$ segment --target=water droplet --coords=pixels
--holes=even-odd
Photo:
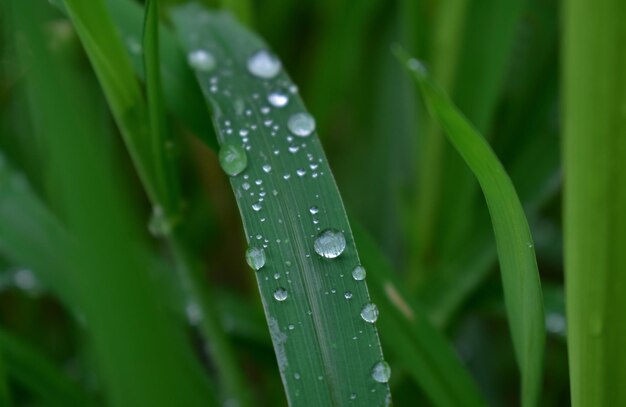
[[[185,311],[187,319],[190,324],[195,326],[199,324],[202,320],[203,316],[202,311],[197,303],[191,302],[186,305]]]
[[[315,119],[311,115],[307,113],[296,113],[289,118],[287,126],[292,133],[297,136],[303,137],[307,137],[315,131],[316,125]]]
[[[272,106],[277,107],[284,107],[289,101],[289,97],[286,95],[282,93],[278,92],[273,92],[268,95],[268,101]]]
[[[247,166],[247,156],[244,150],[240,147],[236,145],[225,145],[220,149],[219,156],[219,161],[222,168],[228,175],[235,176],[241,173]]]
[[[379,312],[375,304],[371,303],[367,303],[362,309],[360,314],[363,320],[369,323],[375,323],[378,317],[379,313]]]
[[[312,206],[309,208],[309,212],[314,215],[318,213],[319,212],[319,208],[316,206]]]
[[[264,267],[266,261],[266,257],[265,252],[262,248],[256,247],[251,247],[246,251],[245,258],[246,256],[246,261],[250,267],[257,271]]]
[[[244,191],[248,191],[250,188],[251,187],[249,183],[248,182],[244,182],[242,185],[242,187]]]
[[[306,175],[306,171],[303,169],[301,168],[296,170],[296,174],[300,177],[304,177],[302,176]]]
[[[166,213],[161,206],[157,205],[153,207],[151,216],[148,225],[148,229],[153,236],[161,237],[169,235],[175,226],[173,221],[167,217]]]
[[[352,393],[350,396],[350,400],[355,400],[357,398],[357,394],[356,393]]]
[[[270,173],[272,168],[271,165],[267,164],[264,164],[262,167],[263,171],[266,173]]]
[[[353,295],[352,292],[348,291],[347,290],[344,294],[344,297],[347,299],[351,299]]]
[[[252,75],[265,79],[270,79],[276,76],[280,71],[282,67],[280,60],[265,49],[262,49],[251,55],[247,62],[247,68]]]
[[[366,277],[366,271],[364,267],[360,265],[356,267],[355,267],[352,273],[353,278],[357,281],[361,281],[365,279]]]
[[[380,361],[373,366],[371,373],[372,378],[376,381],[380,383],[387,383],[391,376],[391,369],[388,363],[384,361]]]
[[[288,327],[289,330],[293,330],[295,329],[295,325],[291,324],[289,324]]]
[[[408,68],[411,70],[422,73],[423,74],[427,74],[427,69],[424,64],[420,61],[414,58],[411,58],[407,63]]]
[[[262,208],[262,206],[260,202],[255,202],[251,207],[255,212],[259,212]]]
[[[300,380],[301,376],[300,374],[296,372],[295,374],[294,372],[294,377],[296,380]]]
[[[346,246],[346,241],[343,233],[334,229],[326,229],[318,235],[314,243],[314,248],[317,254],[328,259],[332,259],[337,257],[342,254]]]
[[[200,49],[192,51],[188,55],[188,63],[190,67],[196,70],[206,72],[210,71],[214,69],[216,65],[216,61],[214,56],[209,52],[205,50]]]
[[[288,296],[288,292],[283,288],[278,288],[274,291],[273,295],[276,300],[281,302],[286,300]]]

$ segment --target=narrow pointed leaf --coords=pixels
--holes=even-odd
[[[232,175],[230,179],[240,210],[248,243],[258,252],[250,254],[250,263],[259,269],[256,275],[287,398],[291,406],[313,405],[340,406],[355,403],[363,405],[383,405],[390,400],[388,384],[375,381],[372,372],[375,365],[383,360],[375,325],[367,322],[360,315],[370,300],[365,282],[353,279],[351,272],[360,263],[343,206],[327,160],[309,116],[295,116],[307,112],[293,84],[264,42],[238,25],[227,13],[210,13],[195,4],[177,9],[174,14],[174,25],[196,71],[198,80],[210,105],[221,148],[223,168]],[[328,228],[333,230],[325,244],[315,239]]]
[[[514,187],[502,165],[487,142],[472,126],[454,106],[445,94],[431,79],[423,65],[419,61],[410,58],[402,51],[398,51],[399,57],[414,77],[431,114],[442,127],[448,138],[475,175],[483,191],[489,210],[496,240],[506,305],[513,343],[521,373],[522,402],[523,406],[532,406],[537,404],[542,380],[542,364],[545,339],[544,315],[541,288],[532,238],[524,212]]]

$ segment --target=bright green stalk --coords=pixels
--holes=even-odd
[[[564,41],[563,68],[565,197],[564,201],[566,286],[568,337],[572,403],[573,407],[596,406],[626,406],[626,359],[623,354],[626,335],[624,316],[626,308],[626,148],[626,24],[626,3],[622,0],[566,0],[564,10]]]

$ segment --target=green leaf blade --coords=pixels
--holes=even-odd
[[[288,401],[292,405],[349,405],[352,401],[365,405],[383,405],[390,400],[388,385],[374,381],[371,374],[372,367],[383,358],[375,326],[364,321],[359,315],[363,306],[370,302],[366,284],[352,278],[351,271],[359,262],[344,208],[325,156],[316,134],[301,138],[289,132],[287,124],[292,115],[307,111],[284,72],[268,80],[257,78],[247,70],[248,58],[256,52],[268,48],[261,40],[240,28],[227,14],[210,14],[195,6],[178,8],[174,15],[174,22],[186,51],[206,50],[216,59],[215,70],[197,71],[198,80],[210,104],[220,144],[247,147],[247,168],[240,174],[231,178],[249,244],[254,247],[264,247],[267,263],[257,272],[257,279]],[[314,242],[317,235],[329,227],[343,232],[347,246],[339,258],[324,259],[314,251]],[[277,90],[290,98],[285,107],[273,107],[267,100],[268,94]],[[274,293],[281,288],[288,292],[285,301],[275,299]],[[311,209],[314,205],[320,210],[316,215]]]
[[[545,331],[543,305],[541,287],[534,250],[533,241],[523,209],[513,185],[501,164],[486,141],[455,108],[442,90],[434,84],[423,66],[416,60],[409,58],[400,51],[400,59],[407,65],[417,82],[431,114],[443,128],[449,139],[475,175],[483,191],[491,216],[499,258],[505,298],[514,347],[522,376],[522,401],[524,406],[532,406],[537,404],[541,386],[543,353],[545,341]]]

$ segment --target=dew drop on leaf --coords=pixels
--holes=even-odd
[[[276,76],[280,72],[282,65],[279,59],[266,50],[263,49],[258,51],[251,55],[247,62],[248,71],[253,75],[265,79],[270,79]]]
[[[212,70],[216,67],[216,62],[215,58],[212,54],[205,50],[199,49],[200,50],[195,50],[189,53],[187,58],[189,64],[191,68],[200,71],[207,72]]]
[[[273,92],[269,94],[267,99],[270,104],[275,107],[284,107],[289,102],[289,98],[287,95],[280,92]]]
[[[274,291],[273,295],[275,299],[276,300],[281,302],[286,300],[288,296],[288,292],[283,288],[278,288]]]
[[[366,277],[366,271],[364,267],[360,265],[356,267],[355,267],[353,271],[352,272],[352,277],[357,281],[361,281],[365,279]]]
[[[346,246],[346,241],[343,233],[334,229],[326,229],[318,235],[314,243],[314,249],[317,254],[328,259],[332,259],[337,257],[342,254]]]
[[[379,312],[376,305],[372,303],[367,303],[362,309],[360,314],[363,320],[369,323],[375,323],[378,317],[379,313]]]
[[[372,378],[376,381],[380,383],[387,383],[391,376],[391,369],[388,363],[384,361],[380,361],[373,366],[371,373]]]
[[[220,149],[219,156],[219,161],[222,168],[228,175],[235,176],[241,173],[247,166],[247,156],[243,148],[236,145],[225,145]]]
[[[246,261],[250,267],[257,271],[261,269],[265,265],[266,261],[266,257],[265,252],[263,248],[255,247],[250,247],[246,252]]]
[[[306,113],[296,113],[291,116],[288,121],[287,126],[291,133],[297,136],[302,137],[306,137],[310,135],[315,131],[316,127],[316,123],[314,118],[310,114]]]

